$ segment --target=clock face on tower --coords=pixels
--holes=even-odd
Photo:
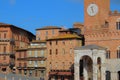
[[[93,16],[95,16],[98,12],[98,6],[95,4],[90,4],[87,9],[87,11],[88,15]]]

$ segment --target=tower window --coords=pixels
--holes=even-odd
[[[120,30],[120,22],[116,22],[116,29],[119,30]]]
[[[120,46],[117,51],[117,58],[120,58]]]

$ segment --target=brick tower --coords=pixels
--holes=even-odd
[[[107,20],[110,9],[110,0],[84,0],[84,17],[85,21],[84,19],[84,25],[87,32],[90,31],[101,30],[102,26],[103,28],[106,22],[107,24]]]

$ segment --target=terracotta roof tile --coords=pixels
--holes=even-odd
[[[61,35],[48,39],[49,40],[62,39],[74,39],[75,38],[80,39],[81,37],[75,34],[64,34],[66,35]]]

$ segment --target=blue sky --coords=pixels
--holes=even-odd
[[[83,3],[83,0],[0,0],[0,22],[16,25],[17,26],[27,30],[35,34],[35,29],[45,26],[63,26],[67,28],[73,27],[72,26],[74,22],[79,22],[83,23],[84,21]],[[120,11],[120,0],[111,0],[111,10],[116,10]]]

